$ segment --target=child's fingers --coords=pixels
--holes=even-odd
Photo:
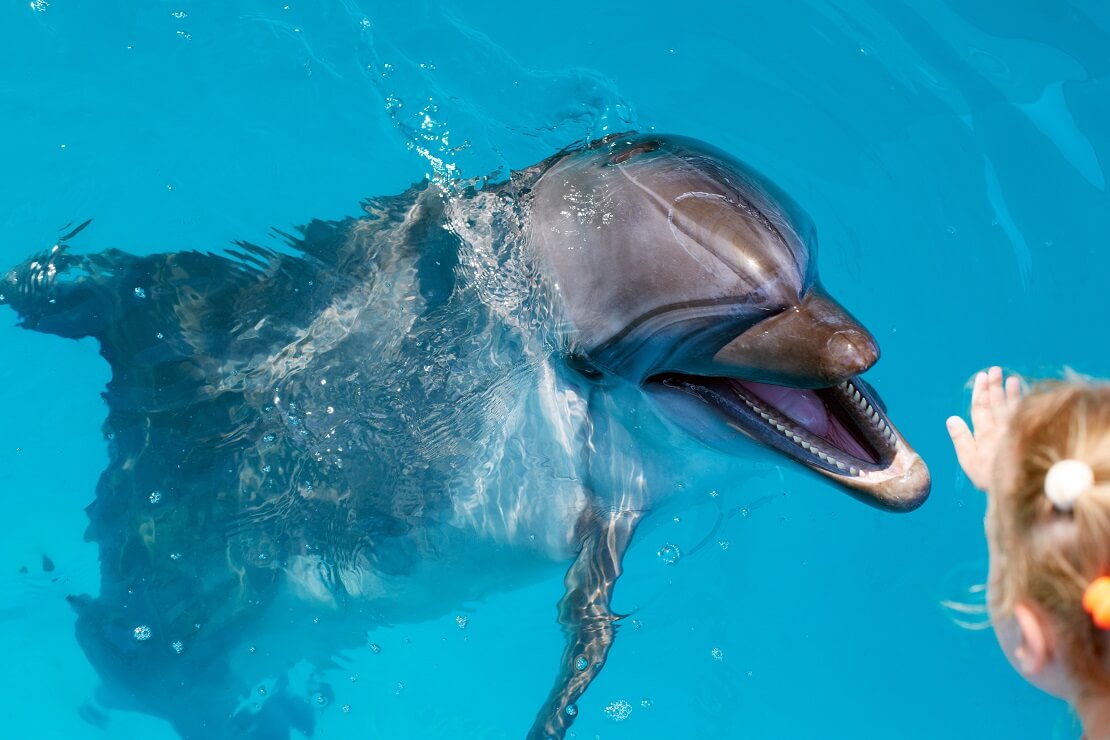
[[[1006,381],[1005,389],[1008,409],[1012,412],[1020,400],[1022,392],[1022,385],[1020,376],[1015,375],[1011,375]]]
[[[967,472],[973,469],[975,463],[974,459],[976,450],[975,440],[966,422],[961,417],[954,416],[947,418],[946,427],[952,441],[960,466]]]
[[[991,407],[988,385],[988,376],[986,372],[979,372],[975,378],[972,392],[971,411],[971,422],[978,433],[993,426],[994,417]]]
[[[994,413],[997,414],[1005,411],[1006,403],[1005,394],[1003,384],[1003,372],[1000,366],[992,366],[988,372],[988,390],[991,408]]]

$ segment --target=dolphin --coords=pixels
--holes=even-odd
[[[567,639],[551,690],[526,736],[563,739],[577,712],[576,703],[606,662],[618,619],[609,601],[636,526],[672,491],[673,439],[690,439],[734,458],[767,447],[867,503],[891,511],[912,511],[929,495],[929,470],[892,422],[874,390],[859,377],[880,357],[875,338],[819,284],[814,224],[788,196],[751,167],[701,142],[677,136],[624,133],[569,147],[497,184],[473,182],[453,193],[425,181],[398,195],[366,200],[360,218],[308,222],[271,249],[244,242],[217,253],[188,251],[137,256],[114,250],[78,255],[70,244],[86,223],[0,279],[0,301],[15,309],[22,327],[74,339],[94,337],[113,372],[104,394],[109,461],[88,511],[88,538],[100,549],[101,593],[73,596],[79,642],[102,679],[107,702],[167,718],[182,737],[287,737],[293,729],[310,735],[318,709],[282,673],[300,658],[324,666],[336,651],[361,644],[367,627],[443,613],[457,604],[567,568],[557,617]],[[297,629],[308,614],[332,624],[325,645],[271,639],[271,663],[243,661],[244,647]],[[260,701],[254,688],[268,676],[270,692]]]

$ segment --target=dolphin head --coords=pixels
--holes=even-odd
[[[553,159],[533,185],[530,241],[554,276],[554,290],[574,356],[595,371],[639,383],[678,426],[725,448],[747,436],[832,479],[862,500],[890,510],[912,510],[928,496],[930,481],[927,467],[894,426],[874,391],[858,376],[876,363],[880,352],[873,336],[821,288],[816,271],[816,235],[811,221],[789,197],[752,168],[700,142],[681,137],[619,134]]]

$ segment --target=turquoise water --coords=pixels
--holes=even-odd
[[[92,217],[75,246],[89,251],[114,246],[136,253],[224,246],[239,238],[270,244],[269,228],[356,214],[362,197],[401,191],[422,177],[476,176],[529,164],[580,137],[629,128],[679,133],[708,141],[762,169],[809,211],[820,233],[822,281],[876,335],[885,355],[868,377],[933,471],[934,495],[922,509],[905,517],[874,512],[790,465],[737,477],[735,489],[713,498],[696,473],[683,482],[682,505],[659,515],[634,543],[616,597],[616,609],[629,613],[605,669],[579,705],[578,738],[1076,737],[1065,707],[1023,685],[999,655],[990,632],[962,629],[942,602],[963,597],[984,575],[980,496],[959,476],[943,430],[943,418],[966,405],[965,379],[994,361],[1033,375],[1064,367],[1110,376],[1110,357],[1097,345],[1109,212],[1103,163],[1110,145],[1110,14],[1095,3],[831,3],[598,6],[383,4],[344,2],[211,4],[182,2],[82,7],[58,1],[0,9],[0,162],[5,163],[0,214],[0,267],[7,268]],[[76,640],[67,595],[98,592],[96,547],[83,541],[86,507],[106,461],[100,393],[109,375],[94,346],[19,330],[7,310],[0,314],[0,455],[8,510],[0,522],[0,639],[5,737],[173,737],[164,721],[109,706]],[[434,620],[375,629],[368,639],[382,648],[347,652],[323,670],[335,693],[317,712],[317,737],[520,738],[549,688],[562,642],[553,614],[562,581],[557,572],[543,583],[452,608]],[[603,710],[623,699],[633,712],[618,724]],[[684,556],[669,566],[656,553],[673,542]],[[306,683],[307,667],[295,665],[293,682]]]

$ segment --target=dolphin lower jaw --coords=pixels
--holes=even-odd
[[[736,378],[667,374],[648,381],[697,397],[722,417],[730,428],[789,457],[838,483],[860,499],[885,509],[905,512],[916,508],[927,498],[930,485],[928,470],[862,383],[849,378],[829,387],[812,389],[772,385]]]

